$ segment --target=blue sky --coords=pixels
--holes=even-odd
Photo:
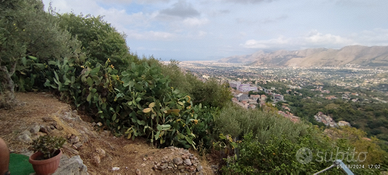
[[[152,55],[163,60],[173,59],[182,61],[189,60],[214,60],[235,55],[251,54],[260,50],[268,51],[281,49],[292,50],[323,47],[328,48],[340,48],[347,45],[364,45],[368,46],[383,45],[388,45],[388,0],[251,0],[81,0],[43,0],[46,6],[51,2],[53,7],[61,13],[73,12],[79,14],[101,15],[119,31],[126,34],[126,40],[131,52],[146,56]]]

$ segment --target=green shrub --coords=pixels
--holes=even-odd
[[[306,130],[308,126],[302,123],[294,123],[288,119],[273,112],[265,112],[258,110],[246,110],[236,105],[229,103],[226,107],[222,109],[219,116],[215,118],[215,125],[219,132],[225,134],[225,135],[229,134],[235,137],[242,136],[251,132],[256,137],[263,143],[269,140],[273,137],[281,137],[285,135],[286,139],[294,140],[301,135],[305,134]]]
[[[195,76],[189,71],[183,72],[179,66],[179,62],[173,60],[167,65],[160,65],[162,69],[162,74],[168,76],[171,80],[169,85],[179,90],[184,93],[188,94],[194,99],[192,99],[195,105],[200,103],[206,106],[216,107],[220,109],[224,107],[228,103],[232,97],[231,93],[227,84],[219,84],[218,80],[214,79],[210,79],[205,82],[203,82]]]
[[[274,137],[270,140],[268,140],[264,143],[259,142],[257,137],[254,137],[252,133],[245,135],[242,143],[238,145],[239,151],[239,158],[235,162],[230,164],[230,166],[224,166],[222,169],[225,174],[311,174],[319,171],[333,164],[329,162],[327,163],[311,162],[307,164],[302,164],[298,162],[295,155],[299,149],[303,147],[317,148],[320,146],[313,142],[308,142],[312,136],[308,135],[298,138],[298,143],[285,138],[284,136],[280,137]],[[331,173],[338,172],[336,168],[334,171],[330,171]]]
[[[43,154],[43,158],[46,159],[48,159],[55,156],[56,151],[61,148],[66,141],[67,140],[61,137],[60,137],[45,135],[47,136],[41,136],[37,139],[33,141],[32,146],[32,150],[35,152],[40,152]]]

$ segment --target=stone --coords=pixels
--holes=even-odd
[[[102,148],[96,148],[96,150],[95,150],[101,158],[105,157],[106,155],[105,149],[104,151]]]
[[[75,115],[73,120],[77,122],[81,122],[82,120],[80,116],[79,115]]]
[[[53,175],[88,175],[87,170],[87,166],[83,164],[83,160],[81,159],[79,155],[71,157],[70,160],[66,155],[62,155],[59,167]]]
[[[197,166],[197,170],[198,172],[202,171],[203,167],[200,165]]]
[[[43,133],[49,133],[50,132],[45,126],[41,126],[39,131]]]
[[[63,146],[64,152],[68,152],[74,155],[79,155],[79,152],[71,147],[67,146],[69,145],[65,145]]]
[[[74,144],[80,141],[79,137],[78,136],[74,136],[74,134],[70,139],[70,143],[73,144]]]
[[[179,165],[177,168],[180,170],[185,168],[185,166],[183,165]]]
[[[161,167],[162,170],[164,170],[168,168],[168,166],[165,162]]]
[[[83,144],[79,142],[75,144],[74,143],[73,147],[78,150]]]
[[[19,141],[21,141],[25,143],[32,143],[32,140],[30,136],[32,135],[30,134],[28,134],[24,132],[18,137]]]
[[[55,120],[53,118],[49,117],[44,117],[41,119],[45,122],[55,122]]]
[[[29,132],[32,134],[37,134],[38,133],[40,129],[40,125],[36,125],[32,126]]]
[[[185,159],[184,162],[185,165],[190,166],[193,164],[191,162],[190,159]]]
[[[181,158],[177,157],[173,159],[173,161],[176,165],[180,165],[184,162],[183,161]]]
[[[195,172],[196,170],[197,169],[193,166],[191,167],[190,168],[190,172]]]
[[[135,172],[136,174],[137,175],[141,175],[141,171],[138,169],[137,168]]]
[[[93,163],[96,163],[94,164],[99,165],[101,162],[100,156],[98,155],[94,155],[93,158]]]
[[[63,127],[57,124],[53,126],[58,130],[63,130]]]

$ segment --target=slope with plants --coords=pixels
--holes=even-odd
[[[70,14],[57,14],[52,11],[44,12],[41,1],[32,0],[2,2],[1,9],[7,9],[6,16],[1,16],[0,35],[4,37],[0,44],[1,58],[2,92],[12,98],[15,82],[19,91],[51,91],[63,100],[84,111],[118,136],[130,138],[143,137],[157,147],[173,146],[205,150],[218,150],[219,154],[229,158],[224,170],[233,174],[277,173],[302,173],[309,174],[329,166],[332,162],[300,164],[296,161],[295,154],[299,148],[306,147],[318,150],[329,150],[339,146],[343,148],[353,146],[353,142],[336,141],[323,136],[322,129],[302,123],[293,123],[277,115],[273,108],[268,111],[253,110],[249,111],[241,109],[230,104],[231,95],[227,85],[219,85],[217,80],[201,81],[191,74],[181,72],[176,61],[166,66],[153,58],[140,59],[130,52],[125,43],[124,35],[119,33],[108,23],[99,17]],[[386,154],[373,142],[364,143],[379,153],[371,152],[371,159],[363,163],[368,164],[384,163]],[[23,48],[16,53],[11,48],[16,46]],[[40,38],[52,37],[37,44]],[[4,101],[5,106],[12,107],[8,101]],[[40,22],[48,26],[33,25]],[[25,35],[19,31],[30,33]],[[31,14],[35,18],[28,18]],[[47,27],[52,32],[47,32]]]

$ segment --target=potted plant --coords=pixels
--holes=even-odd
[[[32,145],[32,149],[35,153],[29,157],[29,162],[33,165],[33,169],[34,169],[37,175],[50,175],[54,173],[57,169],[58,168],[62,152],[60,149],[66,141],[64,138],[60,137],[51,136],[45,135],[47,136],[41,136],[37,139],[33,141]]]

